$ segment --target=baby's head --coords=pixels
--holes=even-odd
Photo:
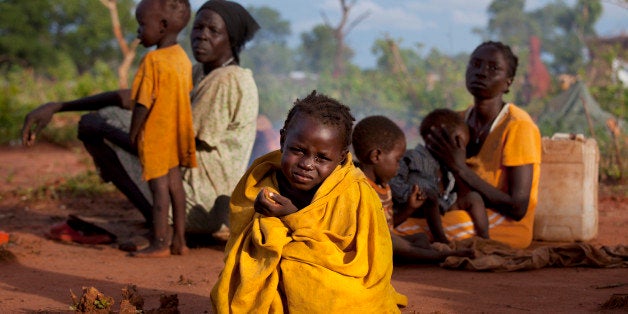
[[[443,126],[450,136],[459,143],[462,147],[466,147],[470,136],[468,127],[462,115],[459,113],[449,109],[435,109],[426,116],[421,123],[419,129],[421,136],[425,139],[430,132],[431,127],[436,126],[438,127]]]
[[[176,35],[184,29],[189,21],[191,16],[191,10],[189,0],[142,0],[137,6],[135,14],[139,24],[138,33],[138,37],[146,48],[158,44],[161,37],[170,34]]]
[[[308,191],[319,186],[333,171],[338,165],[343,164],[346,160],[348,148],[351,143],[351,135],[354,119],[349,108],[336,100],[322,94],[318,94],[314,91],[304,99],[297,99],[288,114],[283,127],[280,131],[280,142],[282,154],[281,165],[282,172],[292,188],[304,191]]]
[[[357,123],[354,129],[352,139],[353,149],[362,169],[363,169],[369,178],[377,183],[388,183],[397,173],[400,161],[404,154],[406,149],[406,144],[405,135],[397,124],[385,116],[369,116]]]

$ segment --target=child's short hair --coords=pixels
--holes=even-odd
[[[385,152],[390,152],[399,140],[405,140],[405,135],[399,126],[390,119],[384,116],[378,115],[376,116],[370,116],[363,119],[357,123],[353,131],[352,141],[353,149],[357,159],[363,163],[367,162],[369,157],[369,152],[378,148]]]
[[[343,140],[344,148],[347,149],[351,143],[351,137],[354,119],[350,112],[350,108],[336,100],[323,94],[317,94],[315,90],[302,100],[298,99],[294,102],[294,106],[289,111],[282,130],[287,130],[292,122],[293,117],[297,114],[303,114],[309,116],[326,125],[331,125],[338,128],[344,137]]]
[[[179,32],[184,29],[187,25],[190,19],[191,15],[191,8],[189,0],[160,0],[163,8],[168,12],[170,12],[169,16],[173,18],[170,21],[172,29],[177,32]]]
[[[429,133],[432,126],[443,126],[448,133],[453,134],[458,127],[462,127],[465,132],[468,132],[468,127],[462,115],[459,113],[449,109],[442,108],[440,109],[436,109],[429,113],[422,121],[419,128],[419,131],[424,140]]]

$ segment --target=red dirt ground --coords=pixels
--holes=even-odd
[[[55,186],[64,180],[93,168],[92,162],[80,146],[69,149],[38,142],[33,148],[11,147],[0,147],[0,230],[10,234],[10,241],[0,253],[0,313],[29,312],[70,312],[71,292],[80,296],[83,287],[94,287],[117,302],[112,309],[118,309],[122,289],[129,284],[134,284],[145,299],[145,310],[159,307],[159,296],[177,294],[181,313],[198,313],[211,312],[209,292],[222,266],[222,248],[219,244],[193,248],[189,255],[158,259],[139,259],[129,257],[114,245],[89,245],[67,244],[50,240],[45,235],[51,225],[64,221],[68,214],[76,214],[130,230],[137,230],[143,219],[119,192],[113,191],[97,197],[58,195],[54,193],[35,193],[43,187]],[[404,265],[394,267],[393,284],[398,291],[408,296],[409,304],[402,313],[518,313],[522,312],[565,313],[600,312],[600,306],[614,294],[628,294],[628,269],[560,268],[546,268],[541,270],[505,273],[476,272],[447,270],[434,265]],[[625,193],[612,195],[603,187],[600,192],[599,215],[599,234],[591,243],[598,245],[628,244],[628,204]]]

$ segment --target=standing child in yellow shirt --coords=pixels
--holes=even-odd
[[[138,37],[144,47],[157,47],[145,55],[134,79],[131,95],[133,106],[133,113],[130,132],[131,142],[138,150],[139,158],[143,168],[143,179],[148,181],[153,197],[153,212],[152,239],[149,247],[133,253],[134,257],[165,257],[171,254],[183,255],[189,251],[185,241],[185,193],[183,189],[180,167],[196,167],[194,134],[189,93],[192,89],[192,66],[187,54],[177,42],[178,33],[187,25],[191,14],[190,5],[187,0],[143,0],[137,5],[136,18],[138,22]],[[173,238],[169,238],[168,214],[171,203],[173,211]]]

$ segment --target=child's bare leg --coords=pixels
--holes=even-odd
[[[168,175],[165,175],[148,181],[153,195],[153,235],[149,247],[140,251],[132,253],[132,256],[139,257],[145,257],[149,258],[154,257],[165,257],[170,256],[170,245],[168,215],[170,204],[170,198],[168,184]]]
[[[172,201],[173,215],[173,235],[171,249],[171,253],[177,255],[184,255],[188,253],[189,249],[186,244],[185,235],[186,206],[185,199],[185,192],[183,188],[181,172],[179,166],[170,169],[168,176],[170,195]]]
[[[458,201],[462,204],[461,208],[465,209],[469,214],[473,222],[475,231],[477,236],[488,239],[489,237],[489,227],[488,218],[485,206],[483,201],[479,193],[475,192],[470,192],[464,196]]]
[[[439,209],[438,201],[429,199],[424,204],[424,211],[427,223],[431,233],[433,237],[434,242],[449,243],[442,225],[441,217]]]

